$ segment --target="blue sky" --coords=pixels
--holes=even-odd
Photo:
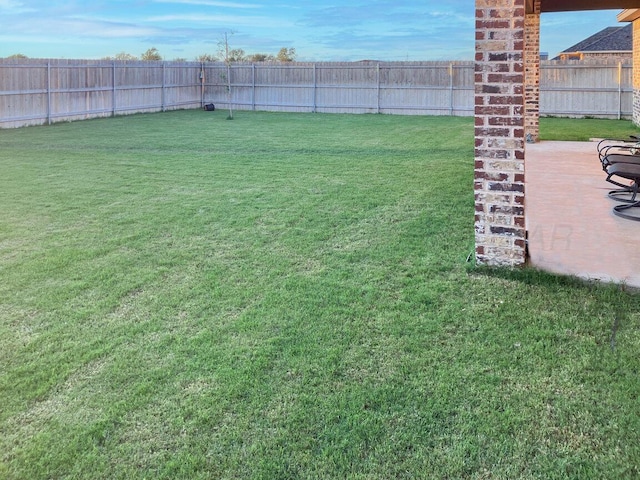
[[[79,58],[98,59],[124,52],[138,56],[151,47],[156,47],[164,59],[185,58],[190,61],[203,54],[216,54],[223,32],[232,32],[228,42],[232,48],[241,48],[247,53],[277,53],[282,47],[295,48],[300,61],[409,60],[472,60],[474,49],[474,0],[425,0],[421,1],[307,0],[69,0],[0,0],[0,57],[21,53],[33,58]],[[541,49],[552,56],[605,27],[617,25],[616,16],[619,10],[607,10],[596,12],[542,14]]]

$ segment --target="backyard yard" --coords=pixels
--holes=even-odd
[[[0,479],[390,479],[394,478],[475,479],[619,479],[640,477],[640,295],[618,287],[554,276],[530,269],[488,269],[474,266],[473,118],[235,112],[233,121],[225,120],[227,113],[194,110],[122,117],[0,131]],[[638,131],[627,121],[542,119],[541,134],[544,139],[584,140],[594,136],[624,136]]]

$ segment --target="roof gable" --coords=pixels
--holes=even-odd
[[[579,52],[596,52],[613,51],[617,52],[624,51],[632,51],[632,37],[633,33],[632,24],[624,26],[608,27],[593,35],[573,46],[563,51],[562,53]]]

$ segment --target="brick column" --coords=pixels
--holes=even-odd
[[[524,210],[524,153],[525,141],[524,118],[524,58],[525,0],[476,0],[475,123],[475,225],[476,259],[478,264],[508,266],[523,265],[526,259],[526,236]]]
[[[525,73],[525,131],[526,141],[531,142],[537,142],[539,138],[540,69],[540,0],[533,0],[533,12],[527,12],[525,19],[525,42],[524,51]]]

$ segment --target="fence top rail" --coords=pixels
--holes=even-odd
[[[67,59],[36,59],[14,58],[0,58],[0,67],[27,68],[48,66],[62,68],[111,67],[115,65],[119,67],[150,68],[218,67],[226,68],[227,64],[221,61],[213,62],[185,61],[167,61],[118,60],[110,59],[95,60]],[[369,67],[394,68],[414,68],[463,67],[473,66],[475,62],[471,60],[409,61],[383,61],[367,60],[354,62],[234,62],[229,65],[235,68],[245,67],[297,69],[302,68],[365,68]],[[541,67],[566,68],[617,68],[620,64],[624,67],[632,68],[632,61],[625,59],[595,59],[579,61],[545,60],[540,62]]]
[[[54,59],[50,60],[46,59],[18,59],[0,58],[0,67],[21,68],[45,67],[49,66],[57,68],[79,68],[96,67],[107,68],[115,66],[118,67],[146,68],[161,68],[165,67],[186,68],[198,68],[202,66],[203,62],[183,62],[167,61],[113,60],[66,60]]]
[[[220,61],[209,62],[193,61],[179,61],[165,60],[155,61],[133,60],[101,59],[57,59],[35,58],[0,58],[0,65],[26,66],[51,65],[67,66],[74,65],[82,66],[93,65],[115,65],[140,66],[183,65],[202,66],[226,66],[226,62]],[[352,62],[332,62],[328,61],[308,62],[281,62],[277,61],[255,62],[242,61],[230,63],[235,66],[249,66],[253,65],[260,66],[302,67],[317,66],[341,67],[350,66],[373,66],[377,65],[386,66],[429,66],[454,64],[455,65],[474,65],[474,60],[449,60],[427,61],[383,61],[368,60]]]
[[[630,64],[621,63],[619,64],[601,64],[595,65],[591,64],[583,65],[573,65],[551,64],[541,64],[541,69],[557,69],[562,70],[566,69],[571,70],[586,69],[584,70],[603,69],[617,69],[621,67],[624,69],[631,69],[633,66]]]

